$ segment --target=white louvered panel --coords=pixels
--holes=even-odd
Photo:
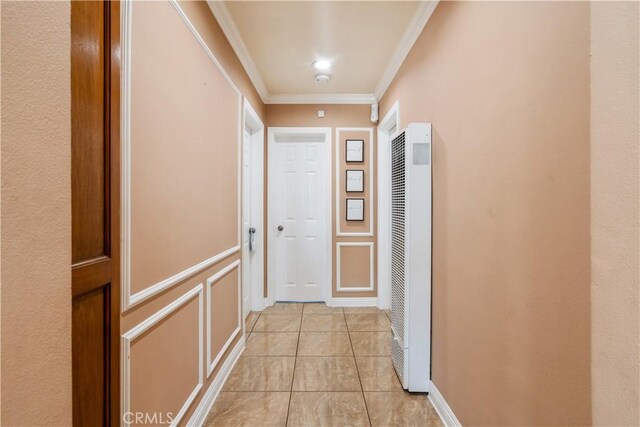
[[[431,243],[431,125],[427,123],[411,123],[391,141],[391,248],[392,262],[391,299],[393,340],[391,353],[394,367],[405,389],[415,392],[428,392],[430,381]]]
[[[395,368],[404,386],[405,380],[405,356],[404,352],[405,328],[405,208],[405,169],[406,165],[405,132],[403,132],[393,139],[391,148],[392,156],[391,180],[392,194],[392,283],[391,310],[393,338],[392,351],[392,357]]]

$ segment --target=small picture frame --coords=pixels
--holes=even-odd
[[[364,140],[360,139],[347,139],[345,143],[345,156],[346,162],[353,163],[353,162],[360,163],[364,162]]]
[[[364,198],[346,198],[346,221],[364,221],[364,205],[365,201]]]
[[[364,170],[346,170],[346,192],[364,192]]]

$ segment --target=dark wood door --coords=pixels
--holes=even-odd
[[[73,1],[71,5],[71,39],[72,177],[72,352],[73,374],[73,423],[80,426],[119,425],[119,323],[120,315],[119,266],[119,100],[120,67],[119,58],[119,3],[104,1]]]

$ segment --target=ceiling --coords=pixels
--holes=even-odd
[[[265,103],[374,103],[382,96],[435,8],[438,1],[208,1],[211,9]],[[326,71],[318,71],[311,66],[315,59],[329,59],[333,65]],[[317,83],[314,75],[319,73],[328,73],[331,77],[330,83]]]

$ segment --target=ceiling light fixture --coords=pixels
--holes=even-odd
[[[318,74],[315,76],[316,82],[321,83],[328,83],[330,79],[330,76],[327,74]]]
[[[331,62],[327,60],[317,60],[312,63],[313,67],[319,70],[326,70],[330,68],[331,66]]]

